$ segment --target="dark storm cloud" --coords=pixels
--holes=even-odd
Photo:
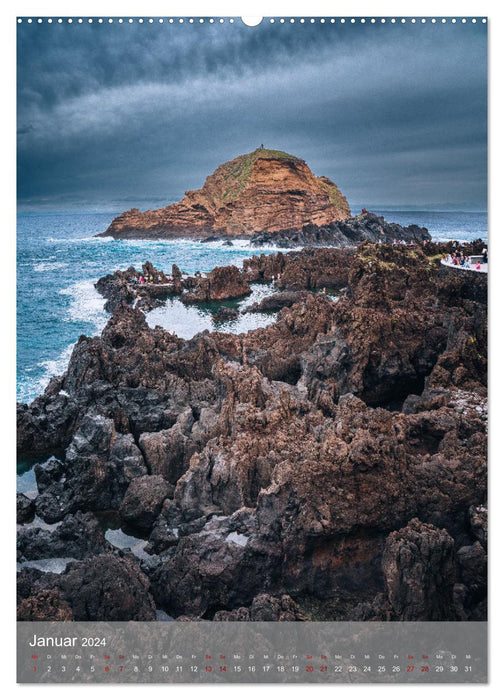
[[[484,25],[273,25],[248,28],[241,25],[117,25],[18,25],[18,192],[20,205],[36,205],[42,201],[58,206],[75,204],[119,209],[131,206],[159,206],[182,197],[184,189],[198,188],[218,164],[260,145],[287,150],[305,159],[314,172],[332,177],[351,202],[374,204],[409,204],[448,203],[459,206],[485,206],[486,192],[486,37]]]

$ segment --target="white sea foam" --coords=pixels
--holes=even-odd
[[[281,247],[273,244],[267,244],[259,246],[252,246],[249,239],[220,239],[213,241],[205,241],[182,238],[173,238],[171,239],[120,239],[115,242],[126,244],[130,247],[144,249],[148,247],[169,249],[170,247],[193,249],[197,250],[206,249],[226,251],[231,254],[240,252],[255,253],[263,250],[288,252],[292,250],[301,250],[302,246],[294,248],[289,248]],[[106,238],[94,238],[91,240],[113,241],[113,238],[108,237]],[[232,246],[226,246],[225,241],[232,243]]]
[[[68,263],[58,262],[41,262],[34,265],[33,269],[37,272],[46,272],[61,269],[68,267]]]
[[[94,325],[94,331],[98,333],[102,330],[108,319],[108,315],[104,308],[104,299],[96,290],[94,286],[94,280],[83,280],[75,283],[64,289],[60,290],[59,294],[66,295],[71,297],[68,309],[68,313],[65,320],[90,323]]]
[[[75,244],[79,244],[83,242],[109,242],[115,239],[111,237],[106,237],[104,238],[93,235],[86,235],[88,236],[66,238],[56,237],[49,237],[45,239],[46,243],[54,243]]]
[[[94,327],[92,332],[100,333],[109,316],[103,307],[104,301],[95,289],[92,281],[83,281],[75,283],[59,292],[63,295],[67,295],[71,297],[65,320],[91,323]],[[30,395],[42,393],[53,376],[59,376],[66,371],[75,343],[71,343],[61,352],[57,358],[43,361],[37,364],[45,370],[35,385],[35,391],[29,391]]]
[[[292,247],[287,248],[276,245],[274,243],[264,244],[258,246],[252,245],[250,240],[246,239],[227,239],[233,246],[225,246],[223,239],[218,239],[220,240],[207,242],[197,242],[196,245],[200,246],[202,245],[209,248],[222,250],[228,248],[230,253],[243,251],[252,254],[259,253],[264,250],[275,252],[286,252],[298,250],[302,250],[302,246],[291,248]]]
[[[38,363],[38,366],[44,368],[44,373],[37,381],[35,394],[37,395],[43,392],[50,380],[54,376],[59,376],[64,373],[68,365],[75,343],[72,343],[65,348],[56,359],[48,360]]]
[[[60,290],[60,294],[70,297],[67,313],[64,320],[81,323],[89,323],[93,326],[91,333],[96,334],[100,333],[107,321],[109,316],[104,309],[104,300],[95,289],[93,280],[86,280],[75,283],[64,289]],[[35,382],[27,381],[20,384],[18,391],[18,400],[29,402],[44,391],[53,376],[59,376],[66,371],[75,343],[71,343],[54,359],[42,361],[36,364],[43,369],[43,373]]]
[[[26,379],[18,382],[16,398],[17,401],[23,403],[30,403],[40,392],[39,388],[37,383],[30,379]]]
[[[280,246],[273,243],[264,243],[258,246],[257,245],[253,245],[248,241],[238,241],[238,246],[241,242],[242,247],[246,250],[250,251],[253,253],[260,254],[260,252],[265,250],[269,252],[282,252],[287,253],[293,251],[298,251],[302,250],[306,246],[284,247]]]
[[[184,243],[189,243],[191,242],[183,239],[144,239],[140,238],[134,239],[116,239],[109,237],[105,238],[99,239],[96,240],[114,241],[116,244],[123,245],[134,248],[161,247],[169,247],[172,245],[180,245]]]
[[[59,355],[57,358],[38,362],[37,366],[43,369],[43,374],[36,380],[27,380],[19,383],[17,401],[29,403],[35,398],[43,393],[52,377],[60,376],[66,371],[75,343],[71,343]],[[68,396],[67,392],[61,391],[60,394]]]

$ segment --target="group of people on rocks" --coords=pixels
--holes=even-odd
[[[133,284],[161,283],[159,276],[150,274],[151,275],[143,274],[138,274],[140,275],[135,275],[130,278],[130,283]]]
[[[413,246],[418,245],[418,241],[416,241],[412,239],[408,242],[407,242],[403,239],[398,240],[394,238],[392,244],[393,245],[397,246],[398,245],[406,245]],[[423,246],[426,246],[428,242],[427,240],[423,240],[422,243]],[[383,240],[379,238],[378,242],[380,245],[383,244]]]
[[[161,276],[157,274],[148,274],[140,273],[134,275],[130,277],[129,282],[134,285],[153,284],[163,284]],[[168,283],[173,284],[175,280],[174,275],[170,274],[168,277]],[[194,276],[199,279],[203,278],[203,274],[199,271],[197,271]],[[187,273],[183,272],[180,276],[181,279],[186,279],[190,276]]]
[[[411,239],[408,244],[404,239],[399,239],[401,240],[394,239],[393,241],[393,245],[408,245],[412,246],[416,245],[415,241],[412,239]]]

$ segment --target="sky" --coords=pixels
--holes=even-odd
[[[328,176],[337,184],[352,206],[486,209],[486,115],[487,103],[486,24],[362,24],[340,23],[270,24],[266,19],[257,27],[246,27],[238,18],[234,24],[147,24],[56,24],[18,24],[18,205],[20,209],[120,211],[134,207],[142,209],[164,206],[183,197],[185,190],[198,189],[219,164],[260,146],[286,151],[304,159],[315,174]]]

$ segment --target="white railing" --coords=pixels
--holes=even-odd
[[[469,271],[487,274],[488,272],[488,263],[480,263],[480,267],[481,268],[477,269],[476,263],[472,263],[467,266],[463,265],[454,264],[448,259],[445,258],[441,260],[441,264],[448,267],[461,271],[469,272]]]

